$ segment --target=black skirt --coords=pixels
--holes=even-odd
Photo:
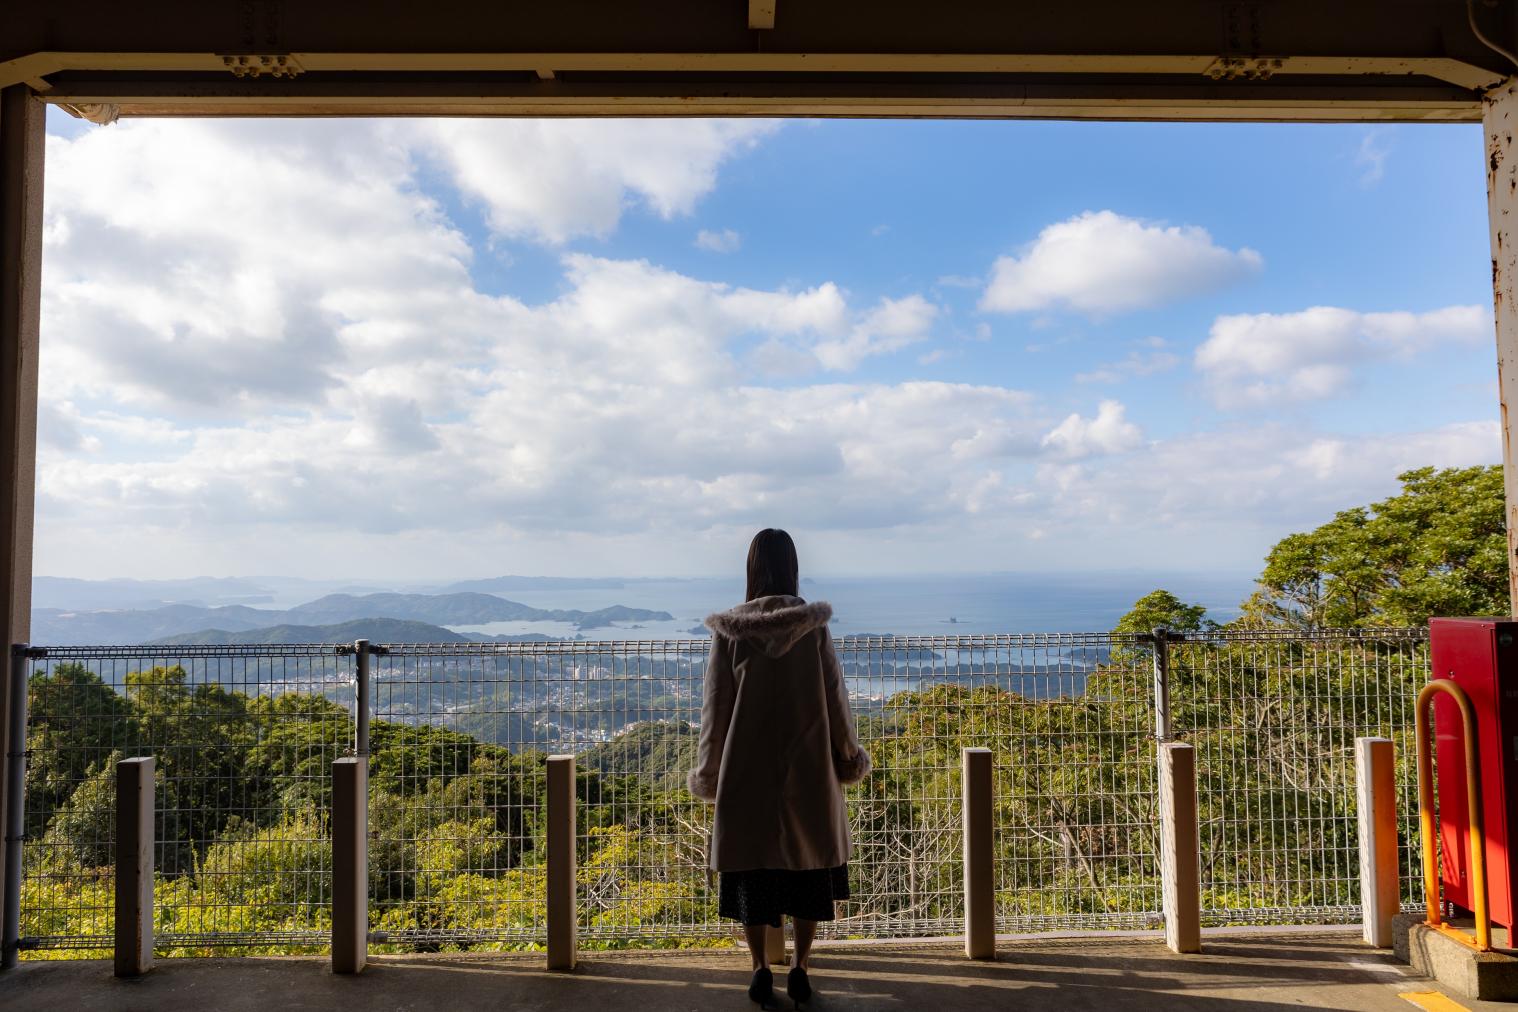
[[[785,915],[805,920],[830,921],[834,919],[834,901],[849,899],[848,867],[844,864],[833,868],[806,870],[760,869],[720,873],[719,915],[752,926],[763,924],[779,927]]]

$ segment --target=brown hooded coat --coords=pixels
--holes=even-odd
[[[847,862],[853,850],[841,786],[861,781],[869,772],[871,761],[858,742],[845,685],[827,625],[833,611],[826,602],[807,603],[797,597],[778,595],[759,598],[705,619],[714,639],[706,672],[697,767],[687,777],[692,794],[716,804],[709,857],[710,867],[719,871],[834,868]]]

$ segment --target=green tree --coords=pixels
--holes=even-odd
[[[35,838],[41,835],[57,810],[82,782],[97,774],[102,757],[138,741],[140,732],[127,701],[81,663],[62,663],[49,672],[39,671],[29,677],[28,761],[26,771],[27,833]]]
[[[1370,506],[1347,509],[1313,531],[1289,535],[1270,550],[1255,594],[1243,604],[1242,625],[1289,625],[1303,628],[1420,625],[1439,615],[1507,614],[1509,610],[1502,469],[1497,465],[1439,470],[1428,467],[1401,473],[1402,492]]]
[[[1216,625],[1206,619],[1206,606],[1187,604],[1167,590],[1159,589],[1141,597],[1125,615],[1120,618],[1114,629],[1115,633],[1148,634],[1158,627],[1163,627],[1180,632],[1198,632]]]
[[[111,865],[114,861],[115,765],[122,758],[119,752],[113,752],[102,760],[52,816],[42,840],[45,863],[55,870],[99,868]]]
[[[228,813],[263,813],[273,808],[269,782],[247,777],[245,758],[258,737],[248,717],[248,696],[205,681],[191,686],[184,668],[177,665],[127,673],[125,680],[126,694],[142,732],[138,754],[155,756],[161,779],[157,833],[162,843],[161,866],[168,871],[187,871],[224,828]]]

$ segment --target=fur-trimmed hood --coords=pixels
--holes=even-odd
[[[786,595],[775,595],[754,599],[729,610],[709,615],[703,623],[714,633],[731,639],[748,641],[772,659],[782,657],[803,637],[817,628],[824,627],[832,617],[832,607],[826,602],[805,602],[802,598]]]

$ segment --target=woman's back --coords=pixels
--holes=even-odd
[[[759,868],[815,869],[838,866],[848,860],[851,846],[839,774],[851,781],[863,776],[862,757],[849,716],[846,692],[827,628],[832,609],[825,603],[808,603],[787,594],[759,598],[707,619],[714,636],[703,716],[701,761],[691,778],[692,792],[717,802],[710,864],[719,871]]]

